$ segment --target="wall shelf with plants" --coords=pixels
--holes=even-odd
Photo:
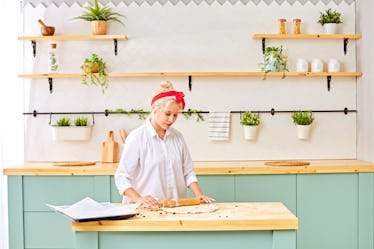
[[[330,90],[330,86],[332,77],[358,77],[362,76],[362,72],[265,72],[198,72],[125,72],[123,73],[108,73],[106,77],[111,78],[141,77],[188,77],[189,90],[191,91],[192,85],[192,76],[199,77],[266,77],[300,77],[327,77],[327,89]],[[47,74],[21,74],[17,76],[21,78],[40,79],[48,79],[49,85],[49,90],[52,94],[53,85],[53,79],[74,78],[81,78],[85,74],[73,73],[67,74],[61,73],[51,74],[45,73]]]
[[[343,50],[345,55],[347,51],[348,40],[354,40],[361,39],[363,35],[359,34],[255,34],[251,37],[254,39],[261,39],[262,41],[262,50],[264,53],[266,46],[266,39],[298,39],[325,40],[338,40],[342,39],[343,41]]]

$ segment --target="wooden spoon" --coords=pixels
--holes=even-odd
[[[125,131],[122,127],[119,131],[122,142],[124,145],[127,135],[126,131]]]

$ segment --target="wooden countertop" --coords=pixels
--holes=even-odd
[[[309,162],[311,165],[303,166],[266,166],[264,161],[194,161],[195,170],[197,175],[227,175],[262,174],[308,174],[331,173],[344,173],[367,172],[374,172],[374,163],[351,159],[339,160],[302,160]],[[52,162],[26,162],[24,163],[4,168],[3,171],[4,175],[91,175],[112,175],[115,173],[118,163],[105,163],[97,162],[96,165],[88,166],[54,166]]]
[[[72,229],[75,231],[229,231],[252,230],[296,230],[298,227],[298,218],[293,214],[280,202],[251,202],[239,203],[215,203],[218,207],[217,211],[211,213],[191,214],[178,214],[168,213],[161,211],[152,211],[143,209],[139,209],[139,215],[125,220],[108,220],[89,222],[72,222]]]

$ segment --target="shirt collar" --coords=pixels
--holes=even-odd
[[[146,122],[146,126],[148,131],[152,137],[158,137],[158,135],[150,120],[150,118],[148,118]],[[171,128],[170,127],[167,131],[166,129],[165,138],[169,136],[171,134],[170,131]]]

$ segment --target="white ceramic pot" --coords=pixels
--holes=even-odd
[[[337,32],[337,24],[335,23],[326,23],[322,26],[324,26],[325,32],[327,34],[336,34]]]
[[[257,138],[258,129],[258,125],[243,125],[244,134],[244,138],[247,140],[256,140]]]
[[[328,63],[328,72],[339,72],[340,70],[340,64],[338,60],[337,59],[333,59],[333,58],[329,60]]]
[[[309,65],[307,61],[308,60],[302,59],[298,59],[296,65],[296,72],[308,72],[309,70]]]
[[[296,125],[297,129],[297,135],[299,139],[304,140],[308,140],[310,138],[311,130],[311,125]]]
[[[311,65],[311,72],[323,72],[324,66],[322,60],[318,59],[313,59]]]
[[[90,139],[92,131],[92,126],[51,126],[52,136],[53,140],[58,141],[85,141]]]

